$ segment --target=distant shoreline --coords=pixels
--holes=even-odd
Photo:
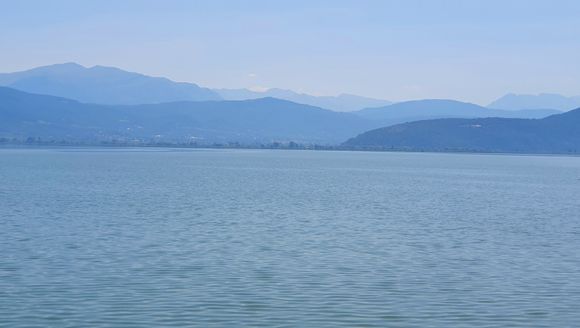
[[[331,146],[311,145],[305,146],[301,145],[293,147],[265,145],[241,145],[237,146],[227,145],[192,145],[165,143],[153,144],[121,144],[107,143],[101,144],[85,143],[0,143],[0,149],[76,149],[92,148],[111,149],[156,149],[205,150],[278,150],[301,151],[326,151],[349,152],[393,153],[414,153],[437,154],[456,154],[479,155],[500,155],[523,156],[543,156],[566,157],[580,157],[580,153],[541,153],[519,152],[502,152],[467,150],[429,150],[407,149],[383,148],[363,148],[336,146]]]

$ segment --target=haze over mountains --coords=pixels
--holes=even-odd
[[[341,113],[273,98],[234,101],[176,102],[140,105],[110,105],[88,104],[60,97],[32,94],[0,86],[0,138],[40,138],[44,140],[71,140],[83,142],[150,140],[169,142],[208,144],[215,143],[234,143],[254,144],[274,142],[284,142],[313,143],[325,145],[337,145],[355,135],[361,134],[342,145],[349,148],[379,149],[432,150],[540,152],[575,152],[580,142],[577,138],[579,122],[578,110],[549,117],[541,120],[496,118],[426,120],[385,127],[384,119],[404,119],[401,112],[389,107],[362,111],[363,115],[352,113]],[[412,108],[418,104],[425,103],[419,108],[450,108],[460,110],[466,104],[440,100],[402,103],[397,107],[409,107],[411,113],[422,114],[421,110]],[[485,115],[484,111],[493,111],[470,104],[475,115]]]
[[[341,94],[337,96],[314,96],[302,93],[298,93],[291,90],[273,88],[262,92],[258,92],[245,89],[214,89],[223,99],[230,100],[243,100],[260,98],[265,97],[270,97],[287,100],[299,103],[311,105],[336,111],[346,111],[344,112],[359,110],[363,108],[385,106],[393,103],[391,101],[371,98],[347,94]]]
[[[526,95],[508,94],[496,100],[488,105],[489,108],[503,109],[508,110],[539,109],[553,109],[565,111],[571,110],[580,107],[580,96],[568,97],[557,94],[542,93],[537,95]]]
[[[89,103],[120,105],[128,105],[158,103],[177,101],[238,100],[244,100],[271,97],[338,111],[352,111],[368,107],[382,106],[392,103],[388,101],[346,94],[335,96],[313,96],[306,94],[301,94],[290,90],[272,89],[262,92],[257,92],[246,89],[217,89],[213,90],[201,87],[193,83],[175,82],[165,78],[147,76],[142,74],[125,71],[117,68],[101,66],[87,67],[74,63],[66,63],[40,67],[20,72],[8,73],[0,73],[0,86],[5,86],[32,93],[51,95],[63,97]]]
[[[393,104],[392,101],[347,94],[341,94],[337,96],[315,96],[283,89],[273,88],[260,92],[244,89],[213,89],[205,88],[193,83],[176,82],[160,77],[153,77],[137,73],[128,72],[118,68],[101,66],[85,67],[75,63],[66,63],[39,67],[24,71],[11,73],[0,73],[0,85],[32,93],[59,96],[87,103],[118,105],[129,105],[159,103],[177,101],[244,100],[271,97],[337,111],[357,111],[368,108],[384,107]],[[508,94],[491,103],[487,108],[508,110],[549,109],[565,111],[580,106],[580,97],[566,97],[554,94],[526,95]],[[443,112],[429,116],[434,117],[448,114]]]
[[[575,152],[575,124],[578,114],[554,115],[562,112],[553,108],[569,110],[579,98],[544,94],[536,96],[507,95],[492,103],[493,108],[453,100],[431,99],[408,101],[391,104],[389,101],[344,94],[336,97],[320,97],[279,89],[257,92],[245,89],[207,89],[192,83],[174,82],[168,79],[127,72],[116,68],[97,66],[89,68],[72,63],[41,67],[21,72],[0,74],[0,88],[0,138],[7,140],[38,138],[50,140],[104,141],[111,140],[157,140],[171,142],[210,144],[215,143],[232,143],[253,144],[277,142],[330,145],[338,145],[349,139],[343,146],[357,148],[426,150],[453,150],[539,152]]]
[[[547,109],[543,110],[515,110],[511,111],[486,108],[475,104],[452,100],[440,99],[427,99],[425,100],[419,100],[402,102],[383,107],[363,109],[354,113],[364,118],[382,122],[384,126],[414,121],[441,118],[465,118],[488,117],[523,118],[541,118],[561,112]]]
[[[109,105],[87,104],[59,97],[32,94],[0,86],[0,138],[40,138],[52,140],[68,139],[86,141],[153,139],[170,142],[197,142],[202,143],[225,142],[255,143],[272,142],[295,142],[329,144],[336,144],[353,135],[380,126],[375,122],[369,121],[349,113],[341,113],[273,98],[264,98],[252,100],[234,101],[178,102],[142,105]]]
[[[113,67],[96,66],[88,68],[74,63],[67,63],[40,67],[20,72],[0,74],[0,85],[9,87],[28,92],[64,97],[88,103],[111,104],[132,104],[157,103],[180,100],[199,101],[222,99],[215,92],[192,83],[186,83],[174,82],[166,78],[152,77],[136,73],[127,72]]]

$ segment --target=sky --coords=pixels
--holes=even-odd
[[[318,95],[354,94],[397,101],[428,98],[449,98],[485,104],[507,93],[558,93],[569,96],[580,95],[580,1],[550,0],[428,0],[376,0],[327,1],[305,0],[280,1],[194,0],[37,0],[0,0],[0,72],[11,72],[54,63],[75,62],[87,66],[104,65],[214,88],[250,88],[256,90],[277,87]]]

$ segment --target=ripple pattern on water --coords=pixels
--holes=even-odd
[[[386,327],[574,327],[580,322],[580,166],[580,157],[283,151],[117,151],[81,149],[77,150],[0,150],[0,327],[192,327]]]

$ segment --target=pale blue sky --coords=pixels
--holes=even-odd
[[[580,95],[580,1],[489,0],[475,1],[461,0],[339,1],[264,1],[94,0],[37,0],[0,0],[0,72],[16,71],[47,64],[73,61],[88,66],[100,64],[212,87],[280,87],[320,95],[331,95],[344,92],[394,100],[425,98],[452,98],[485,104],[507,92],[526,93],[552,92],[567,95]]]

